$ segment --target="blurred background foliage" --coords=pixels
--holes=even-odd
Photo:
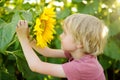
[[[54,35],[55,37],[53,41],[48,45],[52,48],[60,48],[60,42],[59,35],[62,31],[61,26],[61,22],[68,16],[74,13],[83,13],[93,15],[99,18],[105,22],[109,29],[109,33],[108,42],[104,52],[104,54],[100,55],[98,58],[100,62],[104,69],[106,80],[119,80],[120,78],[120,25],[120,0],[0,0],[0,80],[48,80],[64,80],[59,78],[58,78],[47,75],[38,74],[30,71],[30,70],[27,64],[20,45],[18,40],[15,34],[16,25],[20,19],[24,19],[27,20],[31,29],[35,24],[35,20],[37,16],[41,13],[41,8],[50,4],[54,6],[57,13],[57,23],[55,29],[57,33]],[[44,61],[50,62],[53,63],[62,63],[66,60],[62,59],[54,59],[43,57],[42,56],[38,54],[39,57]]]

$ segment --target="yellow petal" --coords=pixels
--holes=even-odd
[[[44,8],[44,10],[40,17],[36,19],[36,25],[34,26],[34,30],[32,31],[35,31],[34,34],[36,37],[37,45],[41,47],[42,48],[46,47],[49,42],[50,44],[50,41],[54,38],[53,34],[55,33],[54,26],[56,22],[56,20],[54,18],[56,13],[54,12],[54,8]]]

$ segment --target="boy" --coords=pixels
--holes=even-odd
[[[18,25],[16,30],[18,38],[20,42],[25,56],[29,66],[32,71],[40,73],[54,76],[59,77],[67,78],[69,80],[105,80],[103,69],[97,59],[97,55],[102,53],[104,48],[105,42],[106,44],[106,39],[108,31],[107,27],[97,18],[93,16],[85,14],[73,14],[65,19],[63,26],[63,33],[60,35],[61,39],[61,48],[63,48],[59,50],[53,49],[51,49],[47,47],[45,48],[41,48],[37,46],[36,45],[35,41],[30,42],[28,38],[28,25],[26,21],[19,21]],[[54,64],[41,61],[37,55],[35,53],[33,49],[34,49],[44,56],[49,57],[55,57],[68,58],[69,60],[69,62],[62,64]]]

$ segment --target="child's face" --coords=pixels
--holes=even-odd
[[[72,51],[76,50],[76,45],[77,45],[74,40],[71,34],[68,30],[64,28],[63,31],[64,32],[60,35],[61,41],[61,47],[63,50],[71,52]]]

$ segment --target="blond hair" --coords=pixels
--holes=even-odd
[[[99,54],[103,53],[104,48],[105,46],[105,44],[107,40],[108,28],[104,25],[102,21],[95,17],[90,15],[84,14],[74,14],[70,16],[65,19],[64,24],[64,28],[65,26],[67,30],[72,34],[75,41],[80,41],[82,43],[84,52],[87,53],[95,55],[99,55]]]

